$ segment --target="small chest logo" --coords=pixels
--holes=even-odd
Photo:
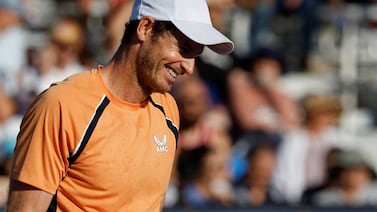
[[[157,146],[156,147],[156,151],[159,152],[168,152],[168,146],[166,145],[167,139],[167,137],[165,133],[162,137],[162,138],[160,141],[158,137],[154,135],[153,137],[154,141],[155,142]]]

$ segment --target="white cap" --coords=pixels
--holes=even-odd
[[[218,54],[228,54],[233,51],[234,45],[232,41],[212,26],[208,6],[205,0],[135,0],[130,20],[139,20],[145,16],[150,16],[159,21],[170,21],[185,35],[192,40],[198,43],[206,46]]]

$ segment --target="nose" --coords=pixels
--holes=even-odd
[[[181,64],[182,69],[183,67],[184,72],[190,75],[192,75],[194,73],[195,67],[195,58],[185,58],[183,62]]]

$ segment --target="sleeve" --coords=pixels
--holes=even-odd
[[[57,94],[51,93],[48,89],[45,93],[41,94],[38,98],[30,107],[24,117],[20,128],[14,153],[13,163],[11,173],[11,178],[28,184],[52,194],[54,194],[60,182],[66,174],[68,166],[68,160],[69,152],[67,146],[67,139],[62,126],[62,115],[64,110]]]

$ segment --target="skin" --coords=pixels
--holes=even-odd
[[[247,174],[248,178],[248,183],[251,188],[249,191],[249,198],[250,204],[255,206],[259,205],[263,205],[266,201],[267,196],[269,188],[270,180],[275,166],[276,158],[276,154],[275,150],[271,149],[268,147],[260,147],[254,154],[250,160]]]
[[[102,73],[106,83],[114,94],[123,100],[132,103],[143,103],[152,92],[166,92],[170,90],[177,79],[169,74],[168,68],[172,69],[177,76],[185,74],[193,74],[195,63],[195,57],[199,55],[203,49],[203,45],[198,44],[185,37],[182,33],[176,31],[157,38],[157,43],[151,38],[152,26],[154,22],[153,18],[149,17],[144,17],[141,21],[137,30],[137,34],[134,38],[133,44],[125,47],[126,50],[117,52],[114,58],[107,67],[104,68]]]
[[[154,40],[152,36],[152,28],[155,21],[152,17],[143,17],[140,22],[136,31],[130,43],[123,45],[119,48],[111,61],[103,68],[101,73],[107,86],[116,97],[128,102],[141,104],[146,103],[149,95],[153,92],[166,92],[171,89],[178,76],[186,74],[194,74],[195,59],[203,50],[204,46],[194,42],[185,36],[177,30],[172,32],[167,32],[158,37]],[[32,186],[11,179],[7,210],[8,212],[19,211],[46,211],[52,199],[53,195]],[[169,69],[174,72],[173,76],[169,73]]]
[[[253,80],[249,80],[250,78],[245,71],[238,69],[231,70],[228,80],[229,93],[231,106],[233,109],[237,122],[244,132],[257,129],[271,131],[281,130],[285,131],[296,128],[299,123],[297,112],[298,110],[295,100],[288,96],[281,90],[279,86],[281,75],[281,68],[278,62],[274,60],[265,58],[267,59],[261,59],[252,67],[253,75],[252,73]],[[260,108],[270,108],[279,116],[273,121],[266,121],[258,117],[257,115]]]

